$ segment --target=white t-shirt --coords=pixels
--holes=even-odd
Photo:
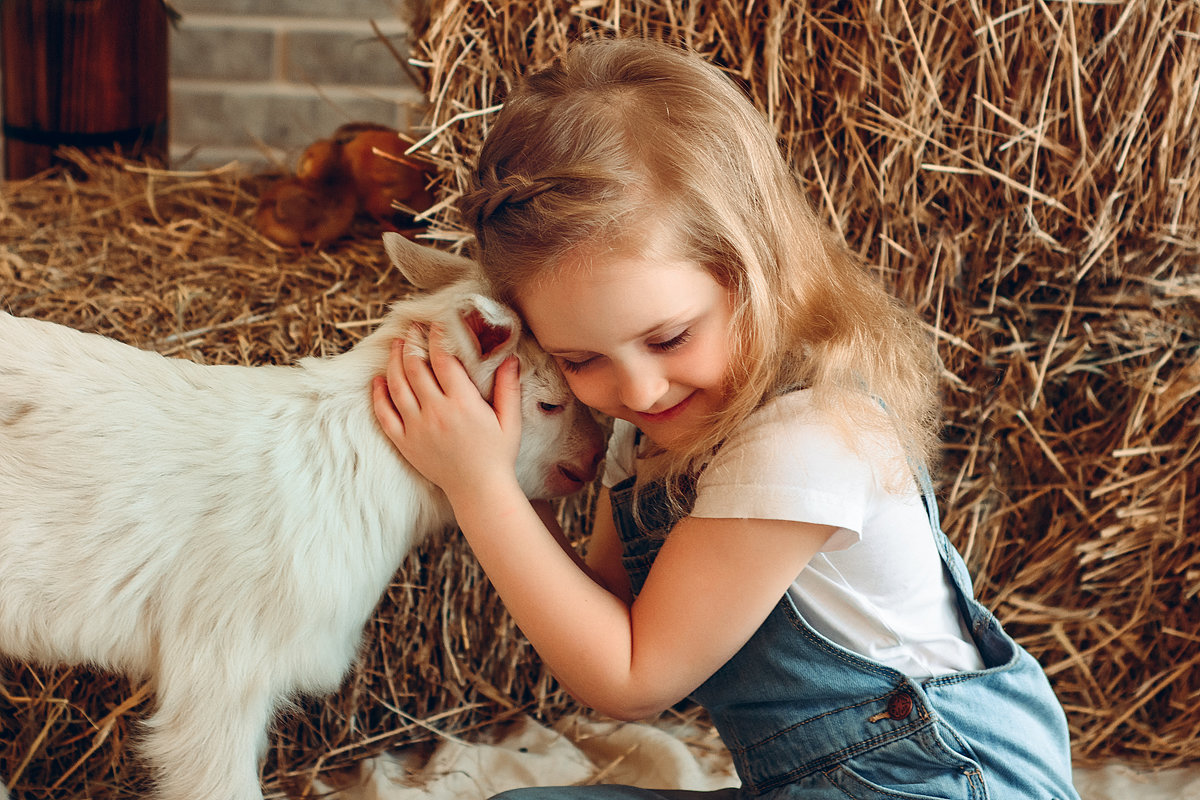
[[[944,568],[914,479],[903,493],[895,492],[897,469],[908,470],[897,442],[891,440],[857,448],[872,455],[871,463],[850,446],[831,421],[812,406],[808,392],[794,390],[765,404],[723,445],[700,476],[692,516],[710,518],[754,518],[799,521],[836,526],[837,530],[796,579],[788,591],[801,614],[813,629],[839,645],[917,679],[982,668],[982,661],[960,615],[952,584]],[[636,472],[635,427],[617,420],[610,443],[603,482],[610,487]]]

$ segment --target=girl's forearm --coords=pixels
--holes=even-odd
[[[581,569],[597,582],[603,584],[586,563],[582,556],[578,553],[567,538],[559,523],[553,507],[548,500],[537,500],[529,502],[536,514],[547,530],[553,537],[558,545],[577,565]]]
[[[592,578],[553,536],[514,481],[490,487],[475,487],[468,497],[452,498],[459,527],[515,621],[549,667],[580,701],[615,717],[639,717],[659,709],[638,683],[632,669],[633,633],[630,607]]]

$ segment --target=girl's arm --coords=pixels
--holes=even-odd
[[[777,521],[688,518],[675,528],[660,551],[641,594],[631,605],[597,584],[570,562],[527,510],[515,483],[507,490],[498,486],[453,501],[463,533],[515,620],[549,666],[581,701],[616,719],[638,720],[671,706],[690,693],[740,649],[783,596],[791,582],[834,530],[829,527]]]
[[[622,548],[612,516],[611,501],[609,491],[605,486],[599,490],[591,534],[588,538],[586,556],[582,558],[566,537],[549,502],[538,500],[530,503],[548,530],[556,539],[559,545],[591,578],[627,603],[631,603],[633,599],[630,583],[621,560]]]
[[[483,400],[456,360],[434,344],[436,336],[431,333],[430,362],[395,354],[389,366],[387,384],[376,381],[373,402],[382,427],[410,463],[446,492],[465,537],[514,619],[548,665],[580,700],[610,716],[637,720],[677,703],[713,673],[748,640],[795,578],[832,533],[833,527],[781,521],[689,518],[682,521],[665,542],[638,599],[630,604],[612,565],[615,539],[606,511],[599,523],[595,573],[602,581],[620,583],[616,594],[589,575],[553,536],[518,487],[513,466],[519,441],[519,386],[513,364],[505,364],[498,373],[494,409]]]
[[[590,571],[591,567],[579,554],[567,538],[560,525],[554,510],[550,503],[545,500],[531,501],[531,505],[547,530],[554,538],[562,550],[583,570]]]
[[[608,488],[602,488],[598,496],[591,534],[588,540],[586,559],[587,564],[602,585],[627,604],[631,604],[633,600],[632,590],[621,560],[622,548],[612,515],[611,498]]]

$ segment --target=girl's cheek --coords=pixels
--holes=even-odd
[[[732,370],[732,364],[735,357],[728,340],[723,339],[715,349],[710,365],[710,382],[714,384],[722,384],[727,383],[731,376]]]
[[[577,399],[586,404],[592,395],[590,382],[578,375],[572,375],[567,378],[568,386]]]
[[[584,373],[566,373],[565,376],[568,386],[576,398],[585,405],[598,410],[604,411],[606,405],[603,394],[600,388],[602,381],[597,380],[595,376],[588,375]]]

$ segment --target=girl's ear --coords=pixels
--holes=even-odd
[[[470,259],[418,244],[395,232],[385,232],[382,237],[385,250],[392,263],[411,284],[419,289],[430,290],[441,288],[477,272],[477,265]]]

